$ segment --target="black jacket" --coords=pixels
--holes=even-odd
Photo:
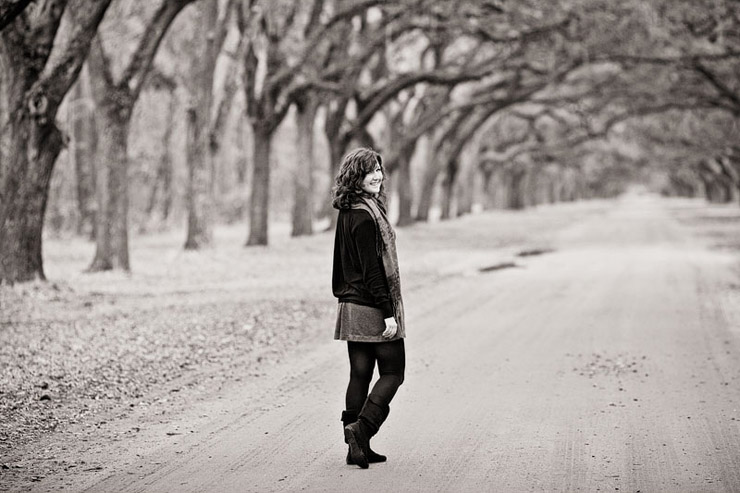
[[[360,209],[342,209],[339,213],[336,230],[333,264],[332,286],[334,295],[342,302],[350,302],[362,305],[377,307],[382,311],[384,318],[393,317],[393,310],[381,257],[377,251],[377,234],[375,222],[368,211]]]

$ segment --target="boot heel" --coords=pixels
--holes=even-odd
[[[359,433],[355,429],[356,423],[349,425],[344,428],[345,439],[349,446],[350,457],[356,465],[364,469],[368,469],[369,464],[357,435]]]

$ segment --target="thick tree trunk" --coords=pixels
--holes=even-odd
[[[246,246],[261,245],[268,245],[268,239],[269,200],[271,143],[273,132],[261,129],[259,126],[253,125],[253,132],[254,140],[252,184],[251,182],[249,233]]]
[[[0,284],[28,281],[36,279],[45,279],[42,258],[42,233],[51,176],[55,161],[63,146],[62,134],[52,123],[53,119],[35,119],[22,107],[16,107],[16,111],[8,126],[11,137],[6,162],[2,163],[3,168],[0,213]]]
[[[204,116],[199,107],[190,107],[187,111],[187,145],[188,189],[187,198],[188,224],[186,241],[184,245],[185,249],[196,250],[210,244],[212,240],[212,234],[210,225],[211,219],[211,170],[207,163],[205,142],[203,133],[207,127],[204,124]]]
[[[98,105],[98,116],[100,124],[99,143],[97,158],[97,176],[96,191],[97,207],[96,250],[94,258],[88,270],[94,272],[115,269],[130,271],[128,240],[128,157],[127,153],[130,112],[110,102],[106,105]]]
[[[26,15],[19,10],[5,18],[0,38],[0,115],[3,126],[0,136],[0,244],[0,283],[44,279],[42,259],[42,232],[52,171],[57,157],[63,146],[62,136],[55,123],[58,107],[77,77],[88,50],[92,38],[111,0],[99,0],[74,16],[67,32],[69,42],[58,50],[55,57],[50,57],[67,2],[45,3],[34,9],[33,17],[17,23],[16,15]],[[20,6],[29,2],[15,2]]]
[[[295,164],[294,179],[294,200],[292,218],[292,236],[312,235],[313,231],[313,181],[314,159],[313,155],[314,127],[318,106],[314,98],[307,96],[297,106],[296,118],[297,130],[297,147],[299,161]]]
[[[187,112],[188,186],[187,206],[188,210],[187,235],[184,248],[194,250],[210,245],[212,241],[211,219],[215,177],[215,163],[210,147],[209,130],[211,126],[211,109],[213,97],[213,80],[216,62],[220,48],[217,44],[215,31],[218,23],[218,1],[213,1],[197,5],[199,11],[198,24],[194,38],[199,42],[199,49],[194,50],[192,62],[193,72],[191,76],[189,87],[193,99]]]

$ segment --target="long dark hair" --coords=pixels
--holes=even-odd
[[[385,179],[385,172],[381,155],[369,148],[357,148],[345,155],[341,163],[339,171],[335,179],[333,190],[332,206],[337,209],[348,209],[362,197],[369,195],[361,189],[361,185],[366,175],[374,171],[378,164],[384,177],[377,199],[384,208],[386,198],[384,185]]]

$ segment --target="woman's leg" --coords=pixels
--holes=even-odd
[[[378,343],[375,344],[375,357],[377,360],[380,376],[369,395],[375,403],[384,407],[388,406],[396,393],[399,387],[404,382],[405,364],[405,348],[403,339],[399,339],[395,341]]]
[[[346,394],[346,408],[347,412],[352,412],[356,415],[361,409],[367,397],[369,388],[373,375],[376,358],[375,359],[374,343],[368,343],[348,341],[348,350],[350,365],[350,378]]]
[[[367,468],[370,462],[371,452],[369,442],[370,438],[375,435],[387,417],[390,410],[389,405],[399,386],[403,383],[405,367],[405,356],[404,341],[401,339],[393,342],[372,343],[373,357],[378,363],[380,376],[366,400],[358,417],[358,421],[345,427],[345,438],[350,447],[350,458],[353,463],[363,468]]]

